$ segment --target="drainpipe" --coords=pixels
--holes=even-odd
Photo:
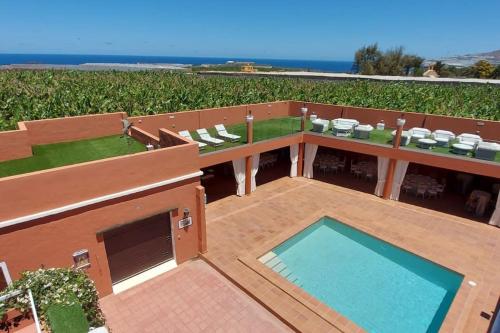
[[[253,160],[252,155],[245,157],[246,161],[245,186],[245,194],[250,196],[251,192],[251,182],[252,164]],[[247,144],[252,144],[253,142],[253,117],[251,113],[251,111],[248,112],[250,113],[246,116],[247,132]]]
[[[396,159],[391,158],[388,167],[386,176],[386,180],[383,191],[383,199],[390,199],[390,197],[392,190],[394,176],[395,168],[397,161]],[[401,117],[397,119],[397,128],[396,135],[393,141],[393,149],[399,149],[403,128],[405,123],[405,119]]]

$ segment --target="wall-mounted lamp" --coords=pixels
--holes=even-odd
[[[253,122],[254,117],[253,116],[251,113],[251,110],[248,115],[246,117],[246,122],[249,123]]]
[[[178,223],[178,228],[181,229],[185,228],[192,225],[192,217],[190,216],[190,212],[189,208],[184,208],[183,211],[183,217]]]
[[[301,112],[303,117],[304,116],[307,114],[308,110],[308,108],[306,107],[301,107]]]
[[[77,269],[81,269],[90,267],[90,262],[89,251],[86,249],[82,249],[73,253],[73,255],[74,267]]]

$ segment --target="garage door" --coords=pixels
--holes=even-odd
[[[108,231],[104,233],[104,239],[112,281],[116,283],[167,261],[173,258],[170,218],[168,213],[166,213],[128,224]]]

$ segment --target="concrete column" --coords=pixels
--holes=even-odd
[[[392,190],[396,162],[398,162],[394,159],[390,159],[387,171],[386,178],[386,182],[384,186],[383,193],[383,199],[390,199],[390,197]],[[393,149],[399,149],[403,128],[405,123],[405,119],[401,118],[397,118],[397,128],[396,135],[393,141]]]
[[[253,159],[252,156],[247,156],[245,159],[246,164],[245,177],[245,194],[250,196],[251,192],[251,179],[252,163]],[[251,111],[249,111],[249,113],[246,118],[247,130],[247,144],[253,144],[253,117],[251,113]]]
[[[198,220],[197,218],[198,236],[198,252],[202,254],[207,252],[207,243],[206,230],[205,207],[205,190],[203,186],[196,186],[196,204],[197,214]]]
[[[297,175],[298,177],[302,177],[303,175],[303,167],[304,157],[305,143],[299,143],[298,161],[297,164]]]

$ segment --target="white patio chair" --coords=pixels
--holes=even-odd
[[[323,133],[327,131],[329,127],[329,120],[319,119],[319,118],[312,121],[313,129],[314,132]]]
[[[470,146],[475,147],[478,143],[483,141],[481,137],[479,135],[467,133],[463,133],[456,137],[457,138],[460,144],[465,144]]]
[[[233,134],[228,133],[228,132],[223,124],[218,124],[214,126],[217,132],[218,137],[230,142],[238,142],[241,138],[241,136]]]
[[[185,130],[178,132],[180,136],[181,136],[191,141],[198,143],[199,149],[205,149],[203,148],[207,145],[205,143],[194,140],[191,135],[189,131]]]
[[[430,136],[431,135],[431,131],[427,129],[414,127],[415,128],[410,129],[409,132],[411,136],[411,141],[414,142],[418,142],[419,139],[424,139]]]
[[[218,139],[211,136],[205,128],[201,128],[203,129],[198,129],[196,130],[201,140],[202,141],[210,145],[215,147],[220,146],[224,144],[224,140]]]
[[[477,145],[475,152],[475,158],[492,161],[494,161],[496,157],[497,152],[500,152],[500,144],[495,143],[491,142],[479,142]]]
[[[358,126],[360,122],[354,119],[341,118],[337,118],[337,119],[332,120],[332,124],[333,134],[336,136],[347,136],[353,131],[354,127]]]
[[[444,147],[449,146],[449,142],[454,139],[455,139],[455,135],[453,132],[444,130],[435,130],[432,134],[432,138],[437,142],[437,146],[441,146]]]

